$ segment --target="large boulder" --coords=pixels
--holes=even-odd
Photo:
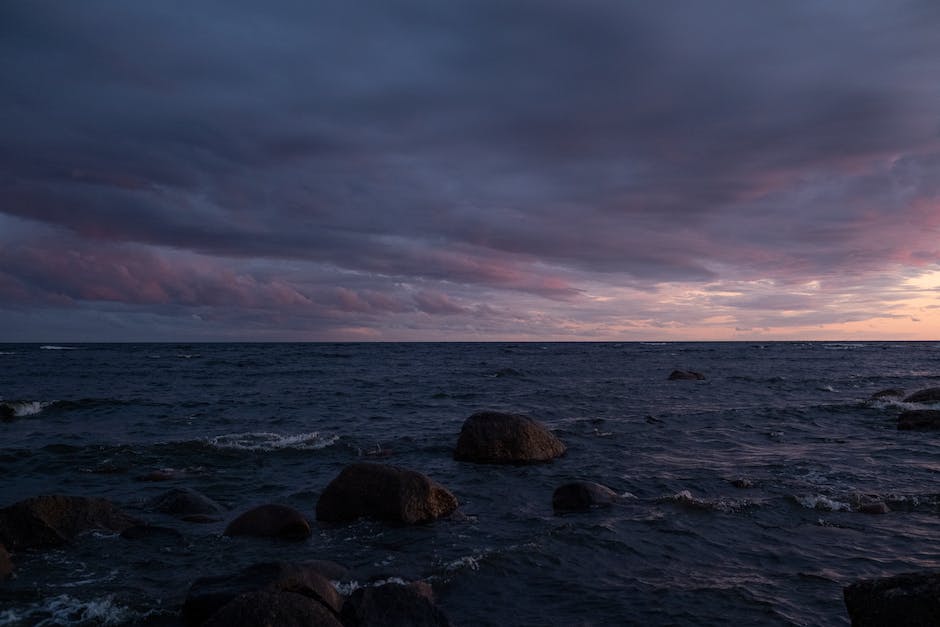
[[[153,510],[181,518],[201,516],[213,517],[222,513],[224,509],[221,505],[197,491],[189,488],[173,488],[150,500],[149,505]]]
[[[844,588],[843,596],[853,627],[935,626],[940,624],[940,572],[910,573],[884,578],[861,580]]]
[[[337,617],[318,602],[300,594],[289,592],[264,590],[247,593],[231,601],[214,614],[205,625],[209,627],[344,627]]]
[[[393,583],[387,583],[380,586],[359,588],[352,593],[344,606],[342,615],[344,626],[349,627],[450,627],[451,624],[445,614],[434,604],[426,587]]]
[[[695,371],[685,370],[673,370],[668,377],[668,380],[704,380],[705,376],[701,373]]]
[[[594,508],[610,506],[619,499],[617,493],[607,487],[597,483],[584,481],[577,481],[560,486],[554,491],[552,500],[553,508],[556,512],[562,513],[566,512],[587,511]]]
[[[14,567],[11,558],[4,545],[0,543],[0,581],[4,580],[12,574]]]
[[[327,578],[339,566],[326,563],[326,573],[319,562],[301,563],[273,562],[256,564],[235,574],[200,578],[193,582],[183,604],[182,613],[186,625],[193,627],[203,624],[221,608],[242,595],[256,591],[275,592],[289,592],[303,596],[323,606],[333,617],[338,617],[344,601]]]
[[[564,454],[567,447],[546,428],[534,419],[525,415],[488,411],[473,414],[463,424],[453,456],[455,460],[482,463],[532,463],[549,461]]]
[[[934,387],[917,391],[908,396],[903,399],[904,402],[919,403],[929,403],[940,402],[940,387]]]
[[[363,517],[385,521],[411,524],[426,522],[448,515],[456,509],[458,504],[455,496],[444,487],[418,472],[394,466],[372,463],[355,463],[348,466],[328,484],[318,501],[316,509],[317,520],[328,522],[348,522]]]
[[[898,417],[897,429],[902,430],[916,430],[920,431],[929,430],[940,430],[940,410],[909,410],[901,413]]]
[[[266,537],[297,541],[303,540],[309,537],[312,532],[309,523],[302,513],[291,507],[277,504],[264,504],[248,510],[229,523],[223,534],[227,536],[243,536]]]
[[[0,510],[0,541],[13,551],[34,548],[56,547],[68,543],[81,533],[95,529],[101,529],[120,532],[141,522],[119,510],[116,506],[106,499],[56,495],[30,497]]]

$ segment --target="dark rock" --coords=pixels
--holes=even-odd
[[[145,524],[129,527],[121,532],[120,537],[127,540],[152,540],[160,542],[165,542],[182,543],[184,539],[183,534],[174,529],[166,527]]]
[[[904,402],[921,403],[936,402],[940,402],[940,387],[934,387],[917,391],[908,396],[903,399]]]
[[[104,499],[56,495],[32,497],[0,510],[0,541],[14,551],[30,548],[43,548],[60,546],[72,540],[81,533],[95,529],[103,529],[119,532],[140,522],[116,508],[111,502]]]
[[[358,588],[349,598],[343,608],[343,622],[346,627],[449,627],[451,623],[444,614],[429,597],[427,587],[392,583],[387,583],[382,586]]]
[[[901,413],[898,417],[897,429],[901,430],[936,430],[940,429],[940,410],[910,410]]]
[[[874,502],[866,502],[858,504],[858,510],[860,513],[871,514],[884,514],[890,512],[890,509],[886,503],[879,501]]]
[[[582,481],[562,485],[555,490],[552,499],[553,509],[557,512],[587,511],[593,508],[610,506],[620,498],[613,490],[597,483]]]
[[[673,370],[668,377],[668,380],[704,380],[705,376],[701,373],[693,371],[679,370]]]
[[[940,624],[940,571],[926,573],[910,573],[884,578],[861,580],[844,588],[843,596],[853,627],[935,626]]]
[[[225,511],[223,507],[211,499],[193,489],[187,488],[173,488],[156,497],[149,502],[149,506],[156,511],[182,518],[184,517],[201,515],[206,516],[216,516]]]
[[[524,463],[547,462],[566,453],[566,446],[546,428],[535,420],[525,415],[496,412],[478,412],[469,417],[463,424],[453,456],[455,460],[482,463]]]
[[[15,418],[16,414],[15,409],[11,406],[6,403],[0,403],[0,420],[7,421],[11,421]]]
[[[0,543],[0,581],[1,581],[7,578],[12,574],[14,567],[12,560],[4,545]]]
[[[731,485],[737,488],[742,489],[746,489],[753,488],[754,484],[751,480],[744,478],[738,478],[730,481]]]
[[[371,463],[356,463],[348,466],[328,485],[318,500],[316,511],[317,519],[328,522],[346,522],[362,517],[385,521],[412,524],[430,521],[449,514],[457,508],[457,500],[448,490],[419,472],[393,466]]]
[[[257,564],[234,574],[196,579],[190,588],[183,605],[182,613],[185,624],[193,627],[202,624],[221,608],[241,595],[256,591],[279,592],[291,592],[305,597],[322,605],[331,615],[338,616],[344,602],[327,578],[338,573],[345,577],[348,573],[338,565],[328,562],[313,562],[304,563],[273,562]]]
[[[900,388],[890,388],[876,392],[869,397],[869,400],[879,400],[889,398],[899,398],[905,396],[905,390]]]
[[[299,541],[308,538],[312,532],[309,524],[303,514],[293,508],[287,506],[274,504],[267,504],[256,507],[241,514],[226,527],[223,535],[230,536],[274,537],[289,540]]]
[[[265,590],[247,593],[231,601],[215,613],[205,625],[209,627],[344,627],[337,617],[318,602],[302,595],[291,592]]]

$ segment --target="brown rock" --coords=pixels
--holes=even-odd
[[[940,429],[940,410],[910,410],[901,413],[898,417],[898,421],[897,426],[898,430],[916,430],[920,431],[929,430],[936,430]]]
[[[904,402],[921,403],[936,402],[940,402],[940,387],[934,387],[917,391],[908,396],[903,399]]]
[[[0,510],[0,542],[15,551],[31,548],[43,548],[60,546],[72,540],[81,533],[95,529],[104,529],[119,532],[141,522],[115,508],[111,502],[104,499],[56,495],[32,497]]]
[[[489,411],[473,414],[463,424],[453,456],[455,460],[482,463],[524,463],[547,462],[566,453],[566,446],[545,427],[529,416]]]
[[[859,504],[858,509],[859,513],[872,514],[884,514],[890,512],[890,509],[886,503],[879,501],[874,502],[867,502]]]
[[[255,591],[240,596],[228,603],[215,613],[205,625],[209,627],[344,627],[338,618],[320,603],[300,594],[280,591]]]
[[[388,583],[381,586],[358,588],[349,598],[343,608],[343,622],[346,627],[450,627],[451,623],[446,616],[433,602],[428,596],[425,588],[393,583]]]
[[[201,516],[216,517],[225,510],[222,506],[195,490],[188,488],[173,488],[156,497],[149,502],[149,506],[156,511],[185,519],[190,516]]]
[[[336,574],[346,574],[344,569],[332,562],[294,563],[280,562],[256,564],[235,574],[199,578],[192,584],[183,605],[182,612],[185,623],[192,627],[201,625],[221,608],[242,595],[255,591],[278,592],[289,592],[303,596],[322,605],[334,616],[338,616],[344,601],[326,577]]]
[[[935,626],[940,624],[940,572],[910,573],[884,578],[862,580],[843,588],[843,596],[853,627]]]
[[[705,376],[701,373],[693,371],[679,370],[673,370],[668,377],[668,380],[704,380]]]
[[[12,574],[14,567],[11,558],[4,545],[0,543],[0,581],[1,581],[7,578]]]
[[[554,491],[552,501],[553,509],[557,512],[565,512],[586,511],[600,507],[606,507],[616,502],[619,498],[616,492],[607,487],[597,483],[584,481],[579,481],[566,484],[559,487]]]
[[[223,535],[230,536],[240,536],[273,537],[282,539],[299,541],[308,538],[312,532],[309,524],[303,514],[291,507],[275,504],[266,504],[250,509],[239,516],[226,527]]]
[[[457,508],[457,500],[448,490],[421,473],[394,466],[372,463],[356,463],[348,466],[327,486],[317,502],[317,520],[329,522],[347,522],[363,517],[392,522],[400,522],[410,524],[427,522],[449,514]]]

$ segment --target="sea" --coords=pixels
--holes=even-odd
[[[0,344],[0,400],[15,416],[0,424],[0,507],[42,493],[103,497],[152,524],[176,528],[183,541],[130,542],[110,532],[91,532],[62,548],[16,554],[16,578],[0,584],[0,625],[177,625],[180,606],[193,580],[272,560],[332,560],[350,569],[348,578],[333,582],[343,592],[384,581],[427,581],[437,602],[455,625],[847,625],[842,588],[858,579],[940,568],[940,432],[897,431],[896,416],[909,406],[896,399],[868,400],[885,387],[912,391],[940,385],[940,343],[860,342],[712,343],[535,343]],[[418,526],[396,526],[365,520],[339,527],[315,523],[317,497],[346,464],[371,460],[420,471],[454,492],[461,515]],[[451,455],[464,419],[481,409],[524,413],[543,423],[567,444],[567,453],[549,464],[481,465],[455,461]],[[315,532],[302,543],[222,536],[226,521],[263,502],[287,504],[309,516]],[[191,487],[224,505],[227,512],[217,524],[191,524],[153,511],[148,502],[174,487]],[[554,488],[577,479],[602,483],[621,497],[610,507],[558,516],[551,507]],[[700,371],[705,380],[668,380],[673,369]]]

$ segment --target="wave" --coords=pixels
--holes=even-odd
[[[694,497],[689,490],[683,490],[673,495],[662,497],[657,501],[664,503],[673,503],[691,509],[729,513],[734,513],[760,506],[760,502],[748,499],[738,499],[723,497],[713,498],[711,499]]]
[[[17,353],[13,351],[0,351],[0,356],[10,355],[14,355]]]
[[[852,507],[850,503],[837,500],[825,495],[817,494],[805,495],[801,496],[797,495],[792,496],[793,501],[802,507],[809,509],[824,511],[852,511]]]
[[[80,347],[69,346],[49,345],[44,345],[40,346],[40,350],[80,350]]]
[[[0,611],[0,626],[26,624],[44,627],[79,625],[118,625],[136,623],[155,615],[166,613],[166,610],[152,610],[145,612],[139,612],[127,606],[116,603],[112,596],[84,600],[63,594],[24,607],[7,609]]]
[[[268,432],[247,432],[221,435],[209,438],[205,441],[210,447],[231,450],[268,451],[288,449],[307,450],[323,449],[336,443],[339,439],[339,435],[321,436],[319,432],[313,432],[290,435]]]
[[[45,409],[57,403],[59,401],[6,401],[0,402],[0,418],[6,419],[23,417],[36,415],[40,413]]]

